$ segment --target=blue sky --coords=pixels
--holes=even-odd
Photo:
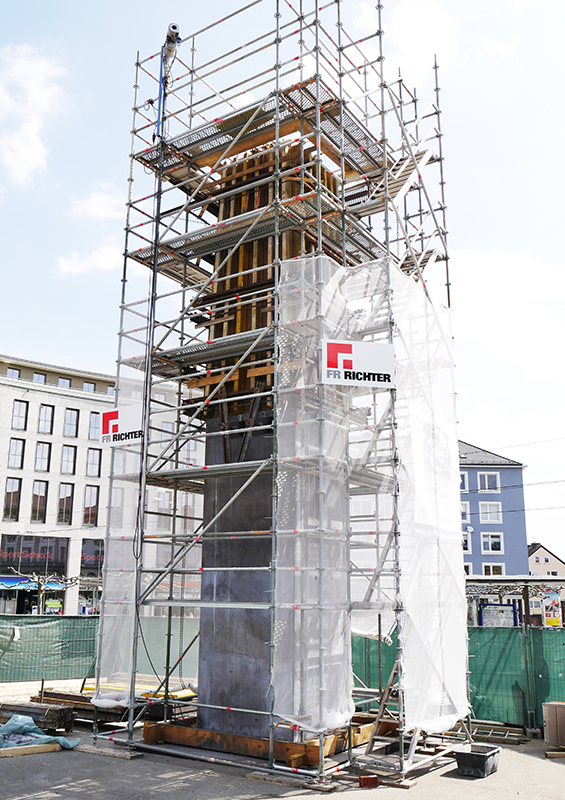
[[[565,15],[561,4],[552,0],[384,0],[383,20],[386,76],[394,78],[400,64],[404,77],[424,95],[432,90],[434,53],[439,61],[453,302],[460,438],[526,463],[528,534],[565,558],[565,483],[562,358],[564,273],[560,232],[564,162],[562,155]],[[143,57],[159,50],[169,22],[178,22],[183,36],[236,8],[233,0],[210,3],[103,0],[93,4],[48,0],[24,0],[4,6],[0,45],[0,195],[4,300],[0,322],[0,350],[7,354],[113,373],[115,361],[135,57],[138,49]],[[358,38],[375,29],[375,3],[343,0],[345,26]],[[217,28],[217,51],[253,35],[236,20]],[[262,32],[272,23],[273,3],[266,0],[257,9],[257,30]]]

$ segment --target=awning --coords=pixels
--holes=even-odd
[[[0,589],[17,590],[19,589],[31,591],[36,591],[38,587],[37,582],[30,577],[20,576],[0,576]],[[51,580],[43,584],[43,591],[63,591],[66,587],[66,583],[64,579],[59,580]]]

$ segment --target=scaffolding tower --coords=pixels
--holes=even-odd
[[[403,413],[394,390],[385,386],[356,394],[322,382],[317,363],[325,339],[393,343],[396,317],[408,306],[402,287],[392,287],[391,270],[425,295],[424,270],[443,268],[449,301],[442,144],[436,63],[435,97],[425,107],[400,78],[385,83],[379,4],[379,29],[355,40],[343,26],[341,0],[318,4],[304,0],[255,0],[190,35],[171,24],[160,52],[136,61],[131,152],[116,391],[120,419],[137,414],[142,435],[114,446],[96,703],[128,706],[130,732],[138,716],[140,695],[164,703],[166,719],[184,707],[196,708],[199,729],[268,739],[269,767],[284,769],[279,747],[319,737],[317,771],[324,773],[324,736],[348,722],[353,711],[349,627],[384,639],[399,622],[399,466],[397,432]],[[196,675],[188,663],[198,647],[198,700],[171,697]],[[401,666],[398,697],[400,772],[405,772]],[[376,699],[369,687],[355,687],[357,702]],[[239,44],[242,31],[254,31],[250,40]],[[219,41],[232,43],[219,53]]]

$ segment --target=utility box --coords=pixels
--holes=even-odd
[[[565,702],[559,702],[556,701],[543,704],[544,730],[544,739],[545,743],[553,746],[565,746]]]

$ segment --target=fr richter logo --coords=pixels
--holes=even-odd
[[[357,341],[332,341],[324,340],[323,345],[323,356],[322,383],[338,385],[370,386],[374,388],[385,389],[393,388],[394,383],[394,352],[392,344]]]
[[[140,409],[133,407],[118,409],[102,413],[102,419],[101,442],[104,444],[118,444],[125,441],[142,438],[143,434],[140,423]]]

